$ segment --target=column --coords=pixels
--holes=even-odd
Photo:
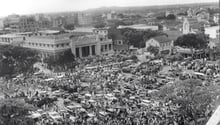
[[[92,52],[92,46],[89,46],[89,55],[93,55]]]
[[[79,47],[79,56],[81,59],[82,55],[82,47]]]

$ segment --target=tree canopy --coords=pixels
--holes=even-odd
[[[73,64],[74,60],[75,60],[75,56],[72,54],[71,50],[66,50],[66,51],[56,57],[51,56],[45,59],[45,61],[48,65],[50,67],[64,66],[69,64]]]
[[[74,30],[75,29],[75,25],[73,24],[68,24],[64,25],[64,28],[67,30]]]
[[[174,104],[178,106],[178,111],[177,111],[182,118],[187,119],[191,119],[187,122],[193,122],[198,123],[199,119],[203,119],[205,124],[212,113],[210,109],[215,108],[217,107],[212,105],[216,103],[216,98],[219,93],[218,90],[219,88],[213,85],[208,86],[204,86],[202,82],[203,81],[192,79],[187,79],[189,80],[179,81],[172,84],[166,85],[162,87],[159,93],[160,93],[161,98],[167,101],[171,101]]]
[[[33,68],[33,64],[38,61],[38,54],[36,51],[26,48],[15,46],[5,45],[1,45],[0,48],[0,70],[0,76],[11,76],[17,74],[31,72]]]
[[[202,34],[187,34],[182,36],[181,36],[177,38],[177,39],[174,43],[174,45],[188,48],[199,49],[205,49],[208,45],[207,36],[206,36]]]
[[[0,100],[0,125],[33,125],[34,123],[32,119],[27,117],[29,115],[28,112],[31,111],[35,110],[35,109],[32,105],[25,103],[25,101],[21,99],[4,99]]]
[[[129,42],[129,44],[134,46],[135,47],[144,48],[145,46],[146,39],[147,40],[151,38],[154,37],[161,35],[166,35],[165,33],[158,31],[154,31],[150,30],[142,31],[134,30],[136,29],[124,28],[126,29],[122,29],[121,31],[123,35],[125,38],[125,40]]]

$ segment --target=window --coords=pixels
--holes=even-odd
[[[61,44],[62,47],[64,47],[64,44]]]
[[[59,45],[59,44],[57,44],[56,46],[58,49]]]
[[[101,52],[105,51],[104,50],[104,46],[102,44],[101,46]]]
[[[107,51],[107,47],[109,46],[105,45],[105,51]]]
[[[112,47],[110,43],[109,45],[109,50],[111,50],[111,46]]]

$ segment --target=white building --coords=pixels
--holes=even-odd
[[[213,21],[218,24],[220,24],[220,13],[217,13],[213,15]]]
[[[108,39],[108,29],[104,28],[100,29],[94,29],[94,34],[90,35],[86,35],[82,36],[72,39],[71,43],[70,47],[71,46],[72,53],[77,57],[83,57],[95,55],[105,55],[112,54],[113,52],[113,43],[111,39]]]
[[[215,38],[219,38],[220,34],[220,26],[212,26],[214,27],[209,27],[205,28],[205,34],[208,34],[210,38],[215,39]]]
[[[4,35],[0,35],[0,44],[5,45],[14,45],[19,46],[24,42],[25,38],[25,37],[17,35],[18,34],[6,34]]]
[[[47,30],[45,31],[39,31],[38,33],[30,34],[26,34],[25,41],[23,44],[23,47],[30,48],[30,49],[34,49],[41,53],[43,57],[51,56],[55,56],[69,49],[70,49],[70,44],[69,46],[70,40],[69,38],[70,34],[61,34],[60,31],[55,31]]]
[[[168,37],[164,36],[158,36],[153,38],[152,38],[147,41],[146,40],[145,47],[146,50],[144,51],[147,51],[147,48],[150,46],[159,47],[159,53],[164,54],[168,54],[170,53],[173,46],[173,40],[170,40]]]
[[[129,28],[143,31],[146,30],[152,30],[156,31],[154,30],[159,30],[159,27],[154,25],[138,24],[134,24],[136,25],[123,26],[119,25],[117,28],[118,29],[122,29]]]

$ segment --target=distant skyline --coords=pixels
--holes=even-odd
[[[163,5],[181,4],[196,3],[200,3],[215,2],[219,2],[219,0],[0,0],[1,7],[0,8],[0,17],[6,16],[12,14],[19,14],[23,15],[23,14],[44,13],[56,12],[73,11],[81,11],[94,8],[105,7],[115,6],[119,7],[136,6],[142,6]]]

